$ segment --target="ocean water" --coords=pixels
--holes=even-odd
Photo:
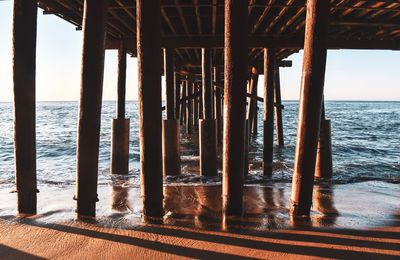
[[[326,101],[326,118],[331,120],[332,130],[333,164],[334,176],[332,182],[337,185],[370,181],[379,181],[387,183],[400,183],[400,102],[346,102]],[[78,102],[37,102],[37,172],[39,185],[58,187],[75,186],[76,164],[76,138],[78,107]],[[292,174],[296,134],[298,102],[284,102],[283,121],[284,126],[285,148],[274,146],[274,174],[271,180],[262,177],[262,107],[260,107],[258,126],[259,134],[252,138],[250,146],[250,178],[245,182],[249,185],[263,185],[267,183],[290,183]],[[12,188],[14,184],[13,124],[13,110],[12,103],[0,103],[0,188]],[[170,177],[165,179],[166,184],[220,184],[220,178],[203,178],[198,176],[198,143],[196,130],[190,137],[181,132],[182,168],[183,175],[179,177]],[[109,175],[110,153],[110,138],[111,120],[115,113],[115,102],[103,101],[99,163],[99,185],[106,185],[115,180]],[[139,173],[138,104],[134,102],[128,102],[126,115],[131,119],[130,144],[130,172],[127,185],[134,187],[139,185]]]

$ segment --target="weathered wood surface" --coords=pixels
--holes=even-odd
[[[136,7],[138,64],[138,82],[139,124],[141,185],[143,204],[143,214],[149,217],[160,217],[164,214],[163,209],[163,188],[162,165],[162,134],[161,93],[161,48],[160,33],[161,29],[160,6],[160,0],[149,1],[145,0],[136,0]]]
[[[247,35],[247,0],[233,1],[235,0],[225,0],[225,54],[224,107],[223,152],[223,210],[226,215],[241,215],[243,209],[242,201],[243,197],[244,159],[245,122],[246,104],[247,59],[247,38],[243,36]]]
[[[303,67],[299,108],[299,115],[293,177],[292,181],[291,214],[294,216],[309,216],[312,203],[312,198],[318,138],[321,119],[321,110],[323,98],[324,81],[325,73],[327,51],[328,13],[330,9],[330,4],[328,0],[308,0],[304,52]]]
[[[14,149],[15,163],[16,187],[18,194],[18,212],[22,214],[36,214],[37,206],[36,148],[36,103],[35,92],[36,86],[35,82],[36,76],[36,46],[37,24],[37,5],[35,0],[14,0],[13,27],[13,68],[14,112]]]
[[[120,44],[120,47],[118,51],[118,82],[117,109],[117,118],[119,119],[123,119],[125,118],[126,94],[126,79],[127,55],[127,51],[124,43],[123,40]]]
[[[264,133],[263,138],[264,149],[263,150],[263,172],[264,176],[272,176],[273,164],[273,158],[274,118],[274,103],[275,63],[276,53],[274,49],[265,49],[264,52],[264,98],[263,133]]]
[[[77,190],[76,195],[78,216],[95,216],[97,196],[98,164],[100,131],[104,66],[104,58],[105,52],[104,45],[105,41],[106,11],[107,5],[106,0],[85,0],[84,15],[85,18],[83,30],[82,69],[81,78],[81,92],[79,107],[78,131],[77,144]]]
[[[168,48],[175,48],[177,63],[186,64],[200,64],[198,48],[220,48],[213,53],[213,59],[220,64],[223,60],[224,32],[223,22],[224,16],[224,1],[202,1],[174,2],[161,0],[161,46]],[[336,49],[340,48],[349,49],[400,49],[400,16],[400,3],[396,0],[370,0],[368,1],[333,1],[329,12],[330,22],[328,40],[328,48]],[[276,56],[280,60],[303,48],[304,40],[306,1],[283,0],[279,1],[249,2],[247,17],[249,21],[248,31],[248,59],[251,63],[263,61],[263,48],[276,48]],[[119,0],[109,0],[107,35],[107,48],[117,49],[121,38],[126,39],[127,47],[131,54],[137,55],[135,40],[133,36],[137,30],[136,22],[135,1]],[[38,0],[39,5],[44,9],[45,14],[54,14],[75,25],[78,29],[82,29],[82,1],[46,0]],[[190,71],[190,67],[185,67]]]
[[[284,146],[283,124],[282,113],[283,107],[281,99],[281,90],[280,75],[280,71],[278,66],[277,65],[275,72],[275,85],[274,83],[275,92],[274,90],[275,96],[275,109],[276,119],[275,124],[276,128],[277,142],[279,146]]]

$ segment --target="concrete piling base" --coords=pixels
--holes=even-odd
[[[331,134],[331,124],[330,120],[324,120],[321,122],[320,133],[318,140],[318,144],[316,162],[315,174],[315,178],[330,179],[332,176],[333,171],[332,166],[332,157]]]
[[[130,119],[112,119],[112,131],[111,154],[111,165],[110,170],[111,174],[129,174],[129,139]]]
[[[163,120],[162,127],[162,147],[163,169],[163,176],[180,175],[181,173],[180,153],[179,134],[179,121],[174,119],[169,119],[167,120]]]
[[[205,176],[218,176],[217,163],[217,123],[215,119],[200,119],[199,122],[199,135],[200,141],[199,139],[200,149],[200,175]]]

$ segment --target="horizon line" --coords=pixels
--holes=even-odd
[[[386,100],[380,99],[376,100],[370,99],[344,99],[326,99],[323,101],[334,102],[400,102],[400,98],[399,100]],[[36,102],[79,102],[79,100],[36,100]],[[282,102],[299,102],[299,100],[295,99],[282,99]],[[117,102],[117,100],[109,99],[105,100],[102,100],[102,102]],[[126,102],[132,102],[132,101],[136,102],[139,100],[135,99],[127,99]],[[13,101],[1,101],[0,99],[0,103],[13,103]],[[161,100],[164,101],[166,100]]]

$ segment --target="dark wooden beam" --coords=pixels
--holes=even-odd
[[[138,60],[138,89],[140,145],[140,163],[141,185],[143,205],[143,214],[148,217],[162,217],[164,213],[163,208],[163,188],[162,165],[162,137],[161,133],[162,129],[161,96],[161,48],[160,43],[161,17],[160,0],[149,1],[147,0],[136,0],[137,7],[136,11]]]
[[[292,183],[292,188],[290,214],[294,217],[309,217],[312,203],[312,198],[318,139],[321,119],[321,109],[322,105],[327,51],[328,21],[330,4],[330,0],[307,0],[307,11],[304,53],[299,110],[295,156]]]
[[[173,56],[174,50],[172,49],[164,49],[164,70],[166,94],[166,118],[169,119],[175,119],[175,96],[174,71],[174,54]]]
[[[241,216],[243,209],[243,195],[245,132],[246,94],[247,68],[247,56],[248,42],[246,37],[248,28],[247,22],[248,16],[248,5],[247,0],[225,0],[225,53],[224,57],[225,61],[224,100],[224,109],[223,152],[222,158],[223,164],[223,178],[222,182],[223,188],[222,201],[223,213],[227,216]]]
[[[342,38],[338,39],[328,39],[328,49],[359,49],[382,50],[400,50],[400,41],[395,39],[388,40],[388,39],[383,40],[363,39],[349,39]],[[178,48],[182,49],[189,48],[223,48],[224,44],[223,37],[219,36],[191,37],[184,36],[182,37],[163,37],[161,41],[162,47],[169,48]],[[302,49],[304,45],[304,41],[303,37],[295,36],[288,37],[282,36],[278,37],[262,36],[254,36],[248,38],[249,48],[269,48],[276,47],[274,48]],[[113,39],[107,39],[106,46],[107,49],[118,49],[119,45],[119,40]],[[135,39],[125,39],[128,50],[135,52],[136,48],[135,43]]]
[[[264,148],[263,151],[263,170],[264,176],[271,177],[273,168],[273,151],[274,117],[274,93],[275,71],[275,55],[276,53],[274,49],[264,49],[264,104],[263,127],[264,125],[263,134],[264,132],[263,139]]]
[[[77,212],[78,216],[88,217],[94,217],[96,211],[98,170],[98,163],[101,117],[102,97],[104,66],[104,47],[107,0],[85,0],[84,17],[82,59],[81,85],[79,109],[77,147],[77,191],[76,195],[77,203]]]
[[[36,214],[37,208],[37,188],[36,165],[36,127],[35,123],[36,117],[35,109],[36,105],[35,92],[36,86],[35,82],[36,74],[36,47],[37,25],[37,3],[33,0],[14,0],[13,29],[13,67],[14,111],[14,140],[15,162],[16,186],[18,194],[18,213],[23,214]]]
[[[125,113],[126,93],[126,74],[127,60],[126,58],[127,54],[126,49],[122,41],[120,47],[118,51],[118,90],[117,111],[117,118],[120,119],[125,119]]]

